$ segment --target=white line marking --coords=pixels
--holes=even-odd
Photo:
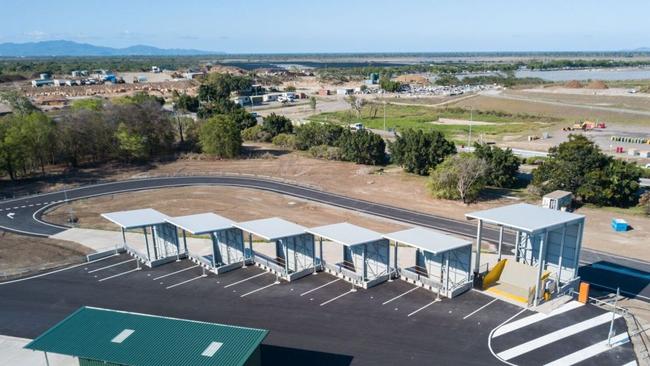
[[[638,366],[638,362],[637,364],[636,360],[632,360],[634,361],[631,361],[623,365],[624,366]]]
[[[577,308],[584,305],[577,301],[571,301],[554,310],[548,314],[541,313],[537,313],[521,319],[512,322],[504,325],[495,331],[493,335],[493,339],[499,336],[516,330],[521,328],[552,317],[569,311]]]
[[[240,296],[242,298],[249,295],[273,286],[280,284],[280,282],[278,281],[273,283],[262,287],[251,291]]]
[[[414,311],[407,315],[407,317],[410,317],[415,314],[421,311],[436,303],[442,301],[439,299],[437,299],[429,303]]]
[[[498,357],[493,350],[491,342],[493,333],[499,328],[514,319],[527,310],[528,309],[524,308],[509,318],[493,329],[490,333],[488,337],[488,347],[490,351],[490,352],[494,357],[498,359]],[[499,360],[506,364],[510,366],[518,366],[504,360]]]
[[[401,294],[382,303],[382,305],[385,305],[401,297],[418,289],[420,287],[415,287]]]
[[[558,359],[545,365],[549,366],[570,366],[600,354],[630,341],[626,331],[611,338],[611,348],[607,340],[602,341]]]
[[[141,270],[141,268],[137,268],[124,272],[114,275],[104,278],[97,280],[100,282],[101,282],[114,278],[131,273],[137,271]]]
[[[53,274],[86,265],[106,260],[111,258],[115,256],[109,256],[87,262],[85,262],[67,267],[48,272],[32,276],[4,282],[0,282],[0,286],[3,285],[20,282],[36,278],[38,278]]]
[[[199,267],[199,265],[197,265],[190,267],[186,268],[170,273],[157,277],[153,279],[154,281],[163,278],[189,270]]]
[[[224,288],[228,288],[235,285],[239,284],[252,279],[266,274],[271,274],[268,272],[263,272],[256,275],[251,276],[242,280],[224,286]]]
[[[341,280],[340,278],[334,280],[322,285],[307,291],[299,295],[302,296],[303,296],[310,293],[320,289],[333,283],[337,282]]]
[[[347,295],[351,293],[356,292],[356,290],[350,290],[346,292],[331,299],[324,302],[319,305],[322,306],[323,306]]]
[[[201,278],[207,277],[207,275],[201,275],[196,277],[171,285],[166,287],[166,289],[169,289],[185,284]]]
[[[569,326],[550,333],[501,352],[497,354],[498,357],[505,360],[509,360],[549,344],[571,336],[605,323],[611,321],[612,317],[612,313],[604,313],[598,316]],[[615,318],[620,318],[620,314],[616,314]]]
[[[13,220],[14,218],[15,213],[11,212],[10,214],[9,212],[6,216],[11,219]]]
[[[87,272],[89,274],[104,270],[105,269],[111,268],[126,263],[131,262],[137,260],[135,259],[130,259],[118,263],[112,264],[107,266],[92,270]]]
[[[463,316],[463,320],[467,319],[468,318],[486,307],[498,300],[498,299],[494,298],[496,299],[494,299],[486,304],[482,306],[476,310],[469,314],[464,317]]]

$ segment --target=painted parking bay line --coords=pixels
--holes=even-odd
[[[241,295],[242,298],[252,294],[263,290],[276,285],[280,284],[280,282],[279,281],[275,281],[275,282],[265,286],[259,288],[251,291],[247,293]]]
[[[307,291],[299,295],[302,296],[303,296],[310,293],[325,287],[333,283],[337,282],[341,280],[340,278],[333,280],[322,285]]]
[[[133,259],[131,259],[120,262],[102,267],[100,268],[94,269],[87,272],[89,274],[101,271],[107,269],[127,263],[137,260],[135,258]]]
[[[335,297],[324,302],[319,305],[322,306],[323,306],[328,304],[349,294],[356,292],[356,289],[352,289],[348,291]]]
[[[124,275],[138,271],[142,269],[140,268],[137,268],[124,272],[114,275],[104,278],[97,280],[100,282],[101,282]]]
[[[566,366],[573,365],[605,352],[630,341],[627,332],[624,332],[612,337],[610,347],[610,342],[606,339],[602,341],[558,359],[552,362],[546,364],[546,366]]]
[[[415,287],[405,292],[386,301],[381,304],[384,305],[385,305],[408,294],[418,289],[420,287]]]
[[[207,277],[206,273],[201,275],[178,283],[174,284],[166,287],[166,289],[170,289],[187,283],[194,281],[198,279]]]
[[[427,308],[436,303],[441,301],[440,299],[436,299],[431,302],[414,311],[407,315],[407,317],[410,317],[423,310]]]
[[[595,317],[569,326],[550,333],[501,352],[496,356],[506,361],[514,358],[554,342],[574,335],[584,331],[608,322],[612,321],[612,314],[608,312]],[[620,318],[621,314],[616,314],[615,319]]]
[[[549,318],[569,311],[577,308],[583,306],[583,304],[577,301],[571,301],[552,311],[548,314],[541,313],[537,313],[515,321],[506,324],[497,329],[493,334],[493,338],[516,330]]]
[[[242,280],[224,286],[224,288],[228,288],[244,282],[255,278],[266,274],[272,274],[269,272],[263,272],[256,275],[251,276]]]
[[[153,279],[154,281],[176,274],[199,267],[199,265],[194,265],[196,266],[193,266],[186,268],[170,273],[160,276],[157,277]]]
[[[498,299],[494,298],[496,299],[494,299],[486,304],[482,306],[476,310],[472,312],[464,317],[463,316],[463,320],[464,320],[475,314],[481,310],[485,308],[491,304],[498,300]]]

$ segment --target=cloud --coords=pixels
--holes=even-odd
[[[49,37],[50,35],[47,33],[41,31],[35,30],[33,31],[32,31],[24,33],[24,35],[28,38],[37,40],[41,40]]]

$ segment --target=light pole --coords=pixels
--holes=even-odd
[[[471,145],[472,130],[473,112],[473,106],[471,106],[470,109],[470,118],[469,127],[468,144],[468,149]]]
[[[384,124],[383,128],[385,132],[386,130],[386,104],[387,104],[385,100],[383,103],[383,119],[384,117],[383,126]]]

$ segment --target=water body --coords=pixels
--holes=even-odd
[[[303,61],[298,62],[294,61],[283,62],[285,61],[256,62],[235,61],[227,62],[219,63],[222,65],[239,67],[245,70],[251,70],[261,68],[283,68],[287,69],[293,66],[300,68],[314,69],[317,68],[341,68],[364,67],[382,67],[403,66],[408,64],[406,63],[378,62],[325,62]]]
[[[545,80],[557,82],[575,80],[607,80],[611,81],[620,80],[635,80],[650,79],[650,68],[622,68],[620,69],[595,69],[573,70],[555,70],[551,71],[529,70],[520,70],[515,73],[516,76],[521,78],[526,77],[540,78]]]

